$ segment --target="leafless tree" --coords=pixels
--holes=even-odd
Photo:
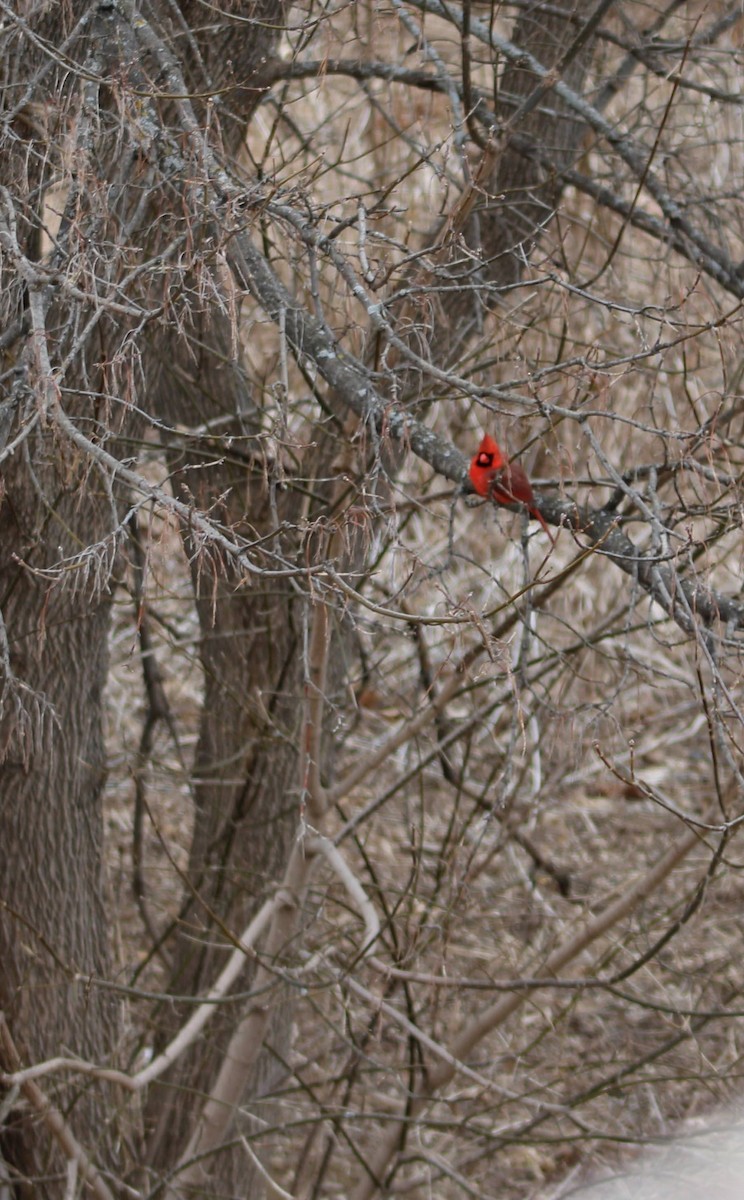
[[[744,809],[740,692],[743,222],[741,18],[737,4],[517,3],[198,3],[194,0],[0,0],[1,140],[0,584],[0,962],[3,1179],[20,1196],[419,1196],[555,1196],[571,1173],[613,1158],[619,1143],[653,1141],[736,1085],[741,987],[737,833]],[[467,470],[484,429],[528,469],[554,545],[521,505],[474,504]]]

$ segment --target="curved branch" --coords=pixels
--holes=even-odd
[[[238,233],[231,243],[231,264],[243,285],[250,291],[277,325],[282,321],[288,342],[299,362],[310,360],[343,403],[369,426],[373,436],[388,436],[405,444],[436,471],[460,485],[465,492],[471,490],[467,480],[468,459],[450,443],[398,406],[386,402],[375,388],[369,371],[332,341],[320,322],[298,304],[245,233]],[[687,634],[693,631],[698,617],[708,627],[720,622],[737,629],[744,628],[744,602],[722,595],[696,582],[681,578],[662,559],[640,553],[631,540],[619,529],[616,514],[593,510],[536,492],[536,505],[550,525],[566,527],[588,538],[592,545],[638,583]]]

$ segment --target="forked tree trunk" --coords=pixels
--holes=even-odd
[[[0,500],[0,670],[0,833],[4,862],[0,878],[0,1000],[23,1063],[65,1052],[106,1063],[117,1050],[117,1016],[112,994],[85,983],[109,975],[101,800],[106,773],[102,721],[115,557],[109,536],[118,524],[117,491],[102,469],[80,457],[43,417],[25,443],[3,461]],[[109,269],[105,247],[146,245],[150,254],[173,233],[169,221],[155,222],[165,195],[151,173],[151,203],[143,189],[149,170],[138,150],[141,140],[105,87],[90,99],[85,80],[64,69],[65,55],[115,81],[133,70],[153,79],[158,73],[145,54],[135,52],[133,30],[112,7],[78,3],[27,6],[22,22],[4,21],[0,49],[0,90],[5,108],[16,105],[15,117],[5,128],[3,181],[8,190],[0,227],[11,285],[4,288],[2,333],[13,357],[5,359],[3,431],[10,442],[48,398],[53,376],[43,377],[45,356],[53,373],[93,312],[82,303],[64,305],[39,284],[37,313],[48,313],[49,338],[29,327],[28,275],[19,254],[33,264],[40,254],[45,189],[61,176],[66,138],[79,139],[68,148],[79,188],[60,233],[59,263],[91,251],[82,283]],[[233,101],[224,136],[235,148],[259,96],[250,81],[280,34],[284,4],[265,2],[241,6],[239,23],[204,30],[202,6],[182,4],[183,17],[195,24],[196,37],[183,39],[187,73],[196,94],[207,94],[205,68],[213,85],[231,84]],[[79,345],[76,367],[67,370],[61,400],[68,414],[95,440],[115,423],[122,429],[120,404],[112,416],[103,397],[127,399],[116,371],[99,372],[94,364],[116,360],[126,335],[127,319],[121,315],[113,327],[105,317]],[[45,1127],[12,1115],[1,1148],[11,1172],[37,1180],[35,1195],[62,1195],[66,1185]],[[78,1083],[62,1089],[73,1130],[95,1159],[113,1162],[116,1112],[102,1087],[89,1088],[73,1105]],[[173,34],[173,7],[147,6],[147,16],[164,35]],[[248,659],[228,654],[235,691],[247,691]],[[207,690],[212,715],[228,671],[214,667]],[[99,545],[72,570],[54,571],[57,562]],[[200,759],[215,761],[207,720]],[[65,46],[60,69],[43,45]],[[129,269],[126,254],[113,271]],[[148,301],[146,276],[139,297]],[[215,662],[223,651],[215,638]]]

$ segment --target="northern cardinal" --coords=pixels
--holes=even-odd
[[[524,470],[519,464],[506,459],[497,443],[490,435],[486,434],[481,441],[477,454],[473,457],[469,470],[469,477],[477,495],[491,499],[495,502],[508,505],[518,502],[525,505],[530,515],[539,521],[553,544],[555,543],[544,518],[535,505],[535,500],[530,482]]]

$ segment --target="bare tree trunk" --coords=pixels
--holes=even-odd
[[[302,675],[301,635],[302,599],[292,581],[274,578],[248,584],[238,569],[196,549],[186,536],[201,632],[200,652],[204,678],[204,700],[194,766],[195,821],[189,863],[189,887],[184,894],[182,929],[177,941],[175,966],[169,990],[194,995],[209,988],[222,964],[226,942],[220,924],[237,931],[261,902],[281,871],[298,814],[297,744]],[[253,539],[273,530],[277,514],[294,537],[301,497],[292,490],[277,493],[278,512],[271,510],[258,439],[244,436],[252,424],[246,400],[237,393],[246,386],[238,370],[224,370],[222,353],[204,352],[198,367],[199,388],[181,388],[172,373],[162,374],[154,393],[167,418],[198,426],[221,411],[245,413],[220,426],[220,436],[235,437],[236,457],[205,464],[198,446],[170,453],[174,490],[194,498],[199,509],[214,511],[218,496],[222,498],[217,515],[237,533]],[[217,1069],[236,1012],[231,1007],[222,1019],[218,1016],[209,1040],[199,1045],[170,1075],[166,1104],[157,1090],[153,1097],[154,1131],[147,1159],[166,1168],[183,1149],[194,1117],[193,1087],[205,1088]],[[243,1152],[237,1157],[226,1153],[218,1173],[227,1187],[234,1170],[245,1184],[247,1169]],[[183,1016],[177,1008],[163,1030],[165,1037]],[[214,349],[221,325],[213,320],[209,332]],[[257,1079],[248,1090],[254,1095],[263,1089]],[[239,990],[245,991],[250,974],[240,980]],[[171,1090],[174,1081],[188,1086]],[[296,544],[286,547],[294,556]]]
[[[498,93],[497,117],[506,127],[505,139],[482,182],[483,194],[467,227],[466,240],[471,250],[482,253],[485,278],[497,289],[519,280],[542,229],[551,221],[560,199],[561,185],[555,176],[526,155],[519,145],[532,141],[561,169],[569,165],[578,154],[586,125],[527,63],[508,62],[504,69]],[[510,40],[549,70],[560,68],[555,76],[580,94],[592,52],[592,40],[579,41],[588,7],[573,0],[557,5],[545,5],[538,0],[522,9]],[[537,92],[541,96],[533,108],[529,104]]]
[[[524,62],[507,61],[500,81],[495,116],[498,125],[486,136],[481,134],[480,156],[470,163],[464,193],[447,218],[433,229],[429,239],[436,278],[437,304],[431,304],[431,288],[424,288],[431,323],[428,343],[439,366],[455,362],[474,336],[481,332],[486,313],[501,303],[509,303],[509,288],[521,279],[530,256],[556,211],[562,189],[559,179],[525,151],[530,146],[538,147],[559,169],[568,166],[577,156],[586,127],[530,66],[528,55],[548,70],[556,68],[556,77],[580,92],[592,52],[592,38],[582,41],[581,5],[571,0],[565,5],[544,5],[536,0],[523,8],[512,32],[511,42],[525,52]]]
[[[51,308],[49,291],[34,270],[40,255],[43,195],[59,165],[51,143],[69,111],[70,93],[57,70],[39,75],[40,87],[27,86],[47,60],[24,41],[25,55],[19,55],[13,22],[7,22],[0,58],[0,91],[13,111],[12,135],[5,141],[0,239],[12,282],[4,287],[2,321],[5,350],[3,448],[25,430],[3,463],[0,508],[0,839],[4,851],[0,880],[0,1003],[24,1063],[66,1051],[104,1062],[117,1050],[117,1007],[110,995],[87,983],[109,973],[109,928],[106,915],[101,800],[106,772],[102,727],[102,696],[108,668],[108,630],[117,563],[115,488],[91,467],[47,421],[43,405],[54,385],[49,365],[68,351],[81,321],[92,314],[81,306],[74,319],[62,306]],[[19,1179],[36,1179],[33,1195],[62,1195],[64,1174],[45,1127],[36,1127],[22,1109],[11,1116],[2,1138],[2,1154]],[[95,1155],[108,1156],[115,1137],[115,1115],[102,1092],[84,1094],[76,1083],[59,1088],[57,1096]],[[96,429],[105,409],[86,400],[91,388],[104,395],[106,383],[92,363],[105,357],[105,323],[100,324],[89,366],[68,373],[63,403]],[[60,45],[84,6],[55,6],[29,15],[38,36]],[[94,19],[93,40],[103,32]]]

